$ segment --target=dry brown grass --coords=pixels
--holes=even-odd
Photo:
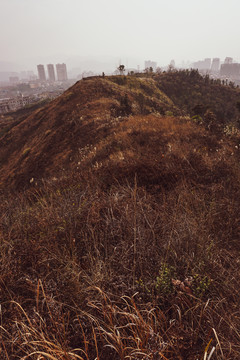
[[[64,360],[121,359],[187,359],[191,360],[208,359],[220,359],[236,360],[240,358],[239,295],[239,239],[240,231],[239,198],[239,148],[235,146],[238,140],[205,131],[187,119],[156,115],[135,115],[117,118],[95,120],[98,136],[94,144],[86,141],[66,169],[57,172],[37,186],[35,179],[27,191],[2,196],[0,206],[0,289],[1,293],[0,324],[1,340],[0,353],[2,359],[60,359]]]

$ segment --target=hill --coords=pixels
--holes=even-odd
[[[239,126],[239,112],[237,108],[237,104],[240,99],[240,89],[234,85],[234,83],[218,79],[211,79],[209,75],[201,76],[197,70],[183,70],[181,71],[171,71],[165,72],[159,75],[155,74],[153,75],[158,87],[171,98],[175,105],[181,109],[183,113],[188,114],[192,116],[197,114],[202,116],[204,122],[204,114],[208,111],[213,112],[220,127],[223,127],[230,123]]]
[[[240,188],[239,149],[240,139],[238,131],[226,134],[221,126],[209,128],[196,122],[190,116],[182,116],[184,110],[160,90],[160,78],[155,79],[147,75],[142,77],[137,76],[92,78],[80,81],[54,101],[23,117],[2,136],[0,145],[2,190],[0,207],[1,265],[0,283],[1,303],[1,355],[3,359],[121,359],[184,359],[195,360],[212,355],[211,359],[239,359],[239,284]]]
[[[9,128],[1,138],[0,151],[0,174],[3,187],[10,183],[16,187],[25,187],[29,185],[29,180],[33,178],[41,179],[44,175],[55,175],[71,162],[81,159],[79,155],[86,146],[95,146],[99,140],[111,133],[115,122],[119,120],[124,116],[156,112],[163,114],[168,110],[177,111],[170,99],[155,87],[152,79],[135,79],[126,86],[120,86],[108,79],[95,78],[79,82],[67,91],[60,97],[42,108],[38,109],[25,118],[22,117]]]

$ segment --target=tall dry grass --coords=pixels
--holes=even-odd
[[[9,359],[178,359],[238,359],[240,354],[239,343],[239,214],[239,182],[238,151],[226,138],[222,140],[185,120],[150,116],[143,118],[130,117],[120,122],[116,131],[97,144],[96,149],[86,154],[79,172],[74,168],[57,180],[45,180],[40,187],[34,185],[26,192],[6,197],[2,196],[0,207],[1,231],[0,285],[1,291],[1,358]]]

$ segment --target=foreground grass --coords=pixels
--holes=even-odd
[[[1,225],[1,275],[0,279],[1,295],[1,359],[154,359],[240,359],[239,294],[239,179],[238,152],[234,140],[222,139],[199,128],[187,120],[153,116],[121,119],[114,132],[97,143],[95,149],[89,148],[69,172],[56,179],[46,180],[40,186],[34,185],[23,193],[2,198],[0,207]]]

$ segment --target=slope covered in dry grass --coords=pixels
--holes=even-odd
[[[123,116],[143,113],[158,112],[163,114],[170,109],[177,111],[172,102],[156,88],[154,96],[150,97],[147,93],[153,82],[146,79],[135,79],[134,83],[124,87],[116,84],[110,80],[98,78],[78,82],[61,96],[44,107],[38,109],[28,116],[22,118],[1,137],[0,148],[0,175],[3,188],[9,183],[16,188],[26,188],[32,178],[39,179],[60,171],[71,163],[85,147],[90,145],[94,146],[97,141],[110,133],[115,123]]]
[[[21,123],[21,131],[29,129],[30,151],[23,161],[34,161],[48,155],[46,177],[39,182],[34,173],[27,173],[28,188],[23,191],[1,196],[0,214],[1,266],[0,286],[1,292],[1,358],[6,359],[142,359],[202,359],[206,350],[207,358],[212,350],[212,359],[240,359],[239,292],[239,250],[240,221],[239,209],[240,201],[239,136],[229,138],[225,135],[208,131],[192,122],[191,118],[169,117],[145,104],[145,111],[133,106],[135,97],[143,90],[136,87],[131,90],[125,79],[121,85],[97,78],[77,84],[79,91],[78,95],[71,89],[54,102]],[[43,136],[47,130],[52,130],[47,136],[53,136],[55,148],[41,153],[46,143]],[[17,130],[12,129],[3,140],[7,143],[4,149],[11,149],[7,136],[16,136],[12,148],[18,144]],[[160,101],[178,111],[163,95]],[[66,153],[73,157],[64,163]],[[70,113],[74,121],[69,128]],[[28,169],[22,165],[22,175]],[[107,87],[112,89],[107,98]],[[62,142],[56,141],[61,134]],[[2,169],[7,169],[3,160]],[[17,183],[17,172],[13,185]],[[29,183],[30,175],[35,179]],[[81,122],[76,122],[81,114]]]

